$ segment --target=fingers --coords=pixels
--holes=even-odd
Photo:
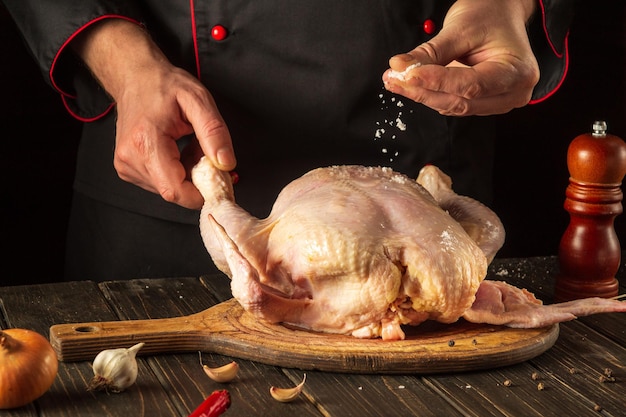
[[[191,183],[186,167],[181,163],[179,151],[175,141],[170,138],[161,137],[153,132],[138,131],[131,137],[122,138],[122,146],[119,140],[116,147],[114,159],[114,166],[120,178],[148,191],[158,194],[166,201],[177,204],[190,209],[200,209],[203,203],[203,199],[196,187]]]
[[[443,41],[433,39],[430,43],[421,45],[409,53],[390,58],[390,69],[383,74],[383,81],[386,89],[394,93],[399,94],[432,108],[442,114],[458,116],[500,114],[525,105],[529,102],[534,87],[538,81],[539,73],[536,59],[529,50],[520,47],[518,54],[516,49],[506,46],[490,44],[481,48],[469,43],[464,46],[473,46],[473,52],[451,45],[445,37]],[[455,54],[462,62],[452,59]]]
[[[189,176],[181,162],[175,157],[168,160],[167,159],[153,164],[149,167],[148,173],[156,187],[156,192],[166,201],[191,209],[200,209],[204,203],[204,199],[198,190],[189,179]]]
[[[402,95],[415,101],[424,104],[445,115],[453,115],[457,116],[499,114],[527,104],[531,96],[535,78],[520,74],[520,68],[507,63],[487,62],[470,67],[453,62],[449,66],[427,65],[413,67],[400,78],[393,76],[393,70],[388,70],[383,77],[386,89],[394,93]]]

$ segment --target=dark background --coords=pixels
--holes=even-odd
[[[513,111],[499,118],[499,141],[497,150],[495,199],[493,207],[502,219],[507,231],[507,240],[499,257],[519,257],[553,255],[557,253],[560,238],[569,221],[569,217],[562,207],[568,179],[566,155],[569,142],[580,134],[589,132],[594,119],[607,120],[610,133],[626,139],[626,105],[625,101],[626,3],[621,0],[580,1],[570,35],[570,69],[563,87],[548,101]],[[28,53],[4,7],[0,5],[0,80],[2,103],[0,122],[2,197],[2,267],[0,285],[56,281],[62,276],[65,229],[69,210],[76,149],[81,125],[67,114],[58,95],[46,84]],[[616,228],[621,239],[626,239],[626,217],[617,217]]]

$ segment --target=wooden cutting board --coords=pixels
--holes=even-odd
[[[501,367],[526,361],[546,351],[556,342],[559,332],[559,324],[537,329],[515,329],[499,326],[469,323],[463,320],[453,324],[425,323],[419,326],[405,328],[407,339],[400,341],[384,341],[380,339],[359,339],[349,336],[319,333],[266,323],[245,312],[236,300],[232,299],[192,315],[172,318],[53,325],[50,329],[50,341],[61,361],[93,360],[97,353],[104,349],[120,347],[129,347],[138,342],[145,342],[141,355],[181,352],[211,352],[283,367],[350,373],[418,373],[425,374],[466,371]]]

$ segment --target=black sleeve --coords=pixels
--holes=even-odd
[[[571,0],[539,0],[537,12],[529,24],[528,31],[531,46],[538,61],[540,72],[540,79],[534,90],[530,103],[538,103],[548,98],[560,87],[567,73],[569,61],[568,50],[568,41],[569,27],[573,19],[575,2]]]
[[[112,18],[126,19],[140,24],[141,18],[133,1],[120,0],[2,0],[20,31],[46,82],[59,92],[67,109],[78,119],[87,121],[96,119],[107,113],[112,106],[111,100],[106,93],[98,84],[89,71],[71,51],[67,46],[75,36],[90,25],[103,19]]]

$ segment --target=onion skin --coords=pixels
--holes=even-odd
[[[50,388],[56,377],[58,369],[58,360],[56,354],[47,339],[37,332],[25,329],[8,329],[0,331],[0,409],[8,409],[20,407],[30,403],[41,396]]]

